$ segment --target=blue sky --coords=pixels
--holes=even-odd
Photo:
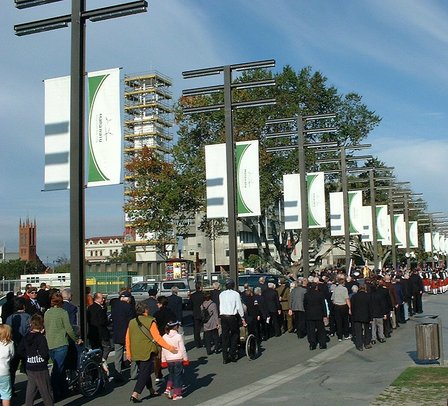
[[[394,167],[400,181],[410,181],[413,191],[423,193],[431,211],[445,211],[448,197],[445,169],[448,146],[446,131],[448,83],[448,4],[443,1],[396,0],[392,1],[326,0],[150,0],[148,13],[102,22],[88,23],[86,69],[90,71],[118,67],[126,73],[137,73],[155,69],[171,77],[174,83],[173,92],[177,98],[183,88],[196,86],[199,82],[182,80],[181,72],[185,70],[274,58],[279,71],[287,63],[297,70],[307,66],[320,71],[343,93],[354,91],[363,96],[363,101],[383,119],[367,141],[373,144],[372,153]],[[43,79],[70,74],[70,28],[19,38],[12,33],[14,24],[70,13],[70,0],[25,10],[15,10],[12,0],[0,1],[0,245],[6,244],[7,251],[18,251],[18,218],[36,218],[38,226],[38,254],[44,262],[50,262],[59,256],[69,256],[69,192],[42,192],[44,163]],[[121,185],[86,190],[86,236],[121,234],[123,225],[123,193]],[[90,9],[125,2],[116,0],[87,0]]]

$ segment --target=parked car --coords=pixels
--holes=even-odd
[[[258,284],[260,276],[265,278],[265,283],[274,282],[278,287],[279,283],[279,279],[284,276],[278,275],[262,273],[252,273],[250,274],[240,274],[238,277],[238,288],[240,292],[244,291],[244,285],[247,283],[250,288],[254,289]]]
[[[185,307],[189,302],[190,293],[194,290],[194,280],[188,279],[184,279],[178,279],[158,281],[141,281],[131,286],[131,293],[137,302],[147,299],[149,296],[147,291],[154,288],[157,292],[157,296],[167,296],[171,295],[171,288],[176,285],[179,289],[178,296],[181,297]],[[118,293],[116,294],[109,294],[107,298],[109,301],[118,297]]]
[[[1,297],[0,298],[0,317],[2,313],[2,307],[6,302],[7,296],[5,295]]]

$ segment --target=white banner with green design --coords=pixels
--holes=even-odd
[[[406,230],[404,218],[404,214],[394,214],[394,226],[395,240],[395,244],[398,248],[402,248],[406,249],[407,248],[406,241]]]
[[[252,141],[237,142],[235,152],[236,174],[237,189],[236,192],[238,217],[242,217],[257,216],[261,215],[260,203],[259,180],[259,153],[258,140]],[[205,146],[206,182],[207,216],[209,219],[214,218],[228,218],[227,178],[226,163],[226,144],[214,144]]]
[[[120,114],[120,81],[119,68],[88,73],[88,187],[94,186],[113,185],[120,183],[121,170],[122,144],[122,132]]]
[[[387,205],[377,205],[376,208],[377,237],[377,241],[381,242],[383,246],[384,245],[390,245],[390,218],[387,213],[388,209],[387,210]]]
[[[429,252],[428,253],[432,252],[431,234],[432,233],[427,232],[425,233],[424,234],[424,248],[425,252]]]
[[[444,235],[440,235],[439,242],[439,252],[443,254],[447,253],[446,252],[446,248],[445,244],[446,242],[445,237]]]
[[[418,248],[419,244],[418,243],[418,225],[417,221],[409,221],[409,244],[410,248]]]
[[[326,228],[326,223],[325,200],[324,172],[316,172],[306,174],[307,187],[308,209],[308,228]],[[285,230],[295,229],[302,229],[301,206],[300,179],[300,174],[288,174],[283,176],[284,190]]]
[[[434,252],[438,252],[440,249],[440,233],[438,232],[434,232],[433,235],[433,248]]]
[[[344,236],[344,215],[343,196],[343,192],[333,192],[329,194],[330,208],[330,224],[331,236]]]
[[[361,239],[364,242],[371,242],[373,241],[372,218],[372,207],[370,206],[362,206],[362,212],[363,226],[362,230]]]
[[[252,141],[236,142],[235,158],[236,162],[237,192],[237,211],[239,217],[252,217],[261,215],[259,177],[259,143],[257,139]]]
[[[70,76],[55,78],[44,80],[44,91],[45,95],[44,106],[45,140],[45,146],[44,191],[61,190],[69,189],[70,170]]]
[[[348,191],[349,216],[349,229],[350,235],[358,235],[362,234],[363,225],[362,204],[362,191]]]

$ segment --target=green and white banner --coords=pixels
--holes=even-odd
[[[330,224],[331,236],[344,236],[344,219],[343,196],[343,192],[334,192],[329,194],[330,206]]]
[[[326,228],[325,196],[324,177],[324,172],[317,172],[306,174],[307,188],[308,210],[308,228]],[[300,179],[300,174],[288,174],[283,176],[284,188],[285,229],[302,229],[301,206]]]
[[[404,214],[394,214],[394,223],[395,241],[395,245],[399,248],[407,248],[406,241],[406,231],[404,218]]]
[[[425,233],[424,234],[424,248],[425,252],[430,253],[432,252],[431,235],[431,233],[427,232]]]
[[[361,211],[363,222],[363,227],[361,236],[361,240],[364,242],[371,242],[373,241],[372,224],[372,207],[370,206],[362,206],[362,213]]]
[[[94,72],[88,74],[88,181],[88,187],[119,184],[121,175],[122,139],[120,112],[120,83],[119,68]]]
[[[419,244],[418,243],[418,225],[417,221],[409,221],[409,242],[410,248],[418,248]]]
[[[376,208],[377,235],[377,241],[380,241],[384,245],[390,245],[390,217],[388,216],[388,212],[387,205],[377,205]]]
[[[239,217],[248,217],[261,216],[260,199],[259,176],[259,143],[257,139],[252,141],[236,142],[235,158],[236,162],[237,192],[237,211]]]
[[[348,191],[349,216],[349,227],[350,235],[357,235],[362,234],[363,224],[362,207],[362,191]]]
[[[259,184],[259,145],[257,140],[253,141],[249,141],[237,142],[235,155],[237,190],[236,192],[238,217],[242,217],[257,216],[261,215]],[[227,185],[226,158],[226,144],[205,145],[206,181],[207,209],[207,218],[227,218],[228,214]]]
[[[443,254],[445,254],[446,250],[445,242],[446,243],[445,237],[444,235],[440,235],[439,244],[439,252]]]
[[[44,191],[61,190],[69,189],[70,172],[70,157],[69,155],[70,147],[70,76],[55,78],[44,80],[44,91],[45,95],[44,108],[45,138],[45,148]]]
[[[434,232],[433,235],[433,248],[435,252],[438,252],[440,249],[440,233],[438,232]]]

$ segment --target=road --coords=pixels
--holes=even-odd
[[[205,349],[192,348],[191,328],[187,326],[185,335],[191,364],[186,370],[184,381],[187,387],[182,405],[239,405],[251,403],[262,405],[320,405],[324,404],[341,405],[367,405],[377,397],[406,367],[416,364],[415,324],[419,321],[411,320],[395,330],[391,338],[384,344],[377,343],[371,350],[357,351],[351,341],[338,342],[335,338],[331,339],[327,350],[310,351],[305,340],[298,340],[295,334],[286,334],[263,343],[263,353],[254,362],[242,357],[237,363],[223,364],[221,355],[206,356]],[[79,396],[73,396],[57,404],[70,406],[87,405],[104,406],[128,404],[134,381],[118,385],[111,382],[106,390],[94,399],[86,399]],[[426,296],[424,300],[424,309],[426,314],[441,314],[443,325],[448,326],[448,315],[445,310],[448,304],[448,294],[435,296]],[[19,386],[19,396],[15,404],[23,404],[25,386],[24,377],[18,378]],[[149,399],[150,405],[163,405],[168,401],[165,397]],[[448,328],[444,326],[444,348],[448,348]],[[143,392],[144,404],[148,401],[148,392]]]

